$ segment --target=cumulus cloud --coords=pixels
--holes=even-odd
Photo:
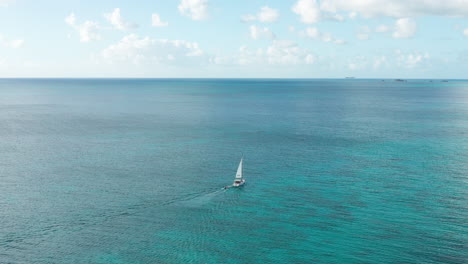
[[[277,21],[279,17],[279,11],[275,9],[271,8],[267,6],[263,6],[260,10],[256,15],[249,14],[241,17],[241,21],[245,22],[249,22],[257,20],[261,22],[265,22],[269,23]]]
[[[375,30],[375,32],[380,33],[385,33],[391,31],[391,27],[382,24],[382,25],[377,26]]]
[[[305,63],[308,64],[313,64],[315,61],[315,56],[311,54],[308,54],[305,59]]]
[[[293,5],[292,10],[293,12],[300,16],[301,23],[309,24],[313,24],[318,22],[322,19],[341,22],[345,20],[345,16],[343,14],[339,14],[335,12],[323,12],[317,0],[299,0]],[[356,14],[349,14],[350,18],[354,18]]]
[[[371,55],[363,53],[355,56],[348,56],[342,60],[330,65],[332,69],[345,69],[351,71],[356,71],[363,74],[367,74],[371,71],[384,73],[390,70],[397,73],[424,71],[428,70],[432,67],[431,60],[432,58],[429,53],[421,51],[406,51],[398,49],[396,50],[374,55]],[[321,62],[322,60],[333,61],[334,57],[319,57],[318,61]]]
[[[410,38],[415,35],[417,30],[417,26],[413,19],[407,18],[402,18],[395,21],[394,25],[390,26],[384,25],[383,24],[379,25],[375,28],[374,32],[379,33],[391,33],[393,38]],[[367,40],[372,32],[372,30],[367,26],[363,26],[357,31],[356,37],[361,40]]]
[[[416,32],[417,28],[416,24],[412,19],[406,18],[401,18],[403,19],[398,19],[395,24],[395,29],[392,35],[395,38],[409,38],[413,36]]]
[[[269,46],[263,49],[250,50],[246,47],[242,47],[240,50],[239,63],[242,64],[255,64],[286,65],[309,64],[314,63],[314,55],[306,50],[299,47],[296,42],[286,41],[275,41]]]
[[[337,39],[333,41],[335,42],[333,43],[340,45],[346,44],[346,41],[341,39]]]
[[[385,67],[386,68],[396,65],[395,61],[394,56],[390,56],[386,55],[381,55],[370,57],[365,56],[361,55],[358,55],[348,60],[346,67],[350,70],[353,71],[362,71],[377,70],[381,69]]]
[[[194,20],[203,20],[207,18],[208,16],[208,0],[181,0],[180,4],[178,5],[178,9],[181,14],[185,16],[191,17]]]
[[[383,17],[404,18],[412,18],[418,16],[438,16],[461,17],[468,17],[468,5],[467,0],[410,0],[339,0],[297,0],[291,10],[299,16],[302,23],[309,24],[313,24],[318,22],[322,19],[339,21],[343,21],[347,15],[350,19],[354,19],[358,16],[365,18]]]
[[[320,10],[327,12],[337,13],[338,12],[354,12],[358,13],[362,16],[368,18],[381,16],[385,16],[399,18],[411,17],[423,15],[448,16],[455,16],[468,17],[468,5],[466,0],[413,0],[411,1],[405,0],[334,0],[321,0]]]
[[[155,27],[165,27],[169,25],[169,23],[167,22],[163,22],[161,19],[159,14],[155,13],[153,13],[152,16],[152,26]]]
[[[323,17],[324,19],[328,20],[341,22],[345,20],[344,16],[339,14],[324,14]]]
[[[10,40],[6,38],[0,34],[0,44],[6,47],[15,48],[19,48],[24,44],[24,40],[22,39],[16,39]]]
[[[345,41],[340,39],[336,39],[331,33],[323,32],[319,31],[319,29],[315,27],[309,27],[299,33],[300,35],[311,39],[318,40],[325,42],[331,42],[337,44],[343,44],[346,42]]]
[[[430,57],[431,56],[427,53],[416,52],[410,53],[405,53],[398,49],[398,50],[395,51],[396,61],[397,59],[397,65],[406,68],[411,69],[421,65],[422,64],[427,61]]]
[[[141,37],[141,38],[134,34],[130,34],[121,39],[118,43],[109,46],[101,52],[101,57],[106,61],[112,63],[122,62],[125,63],[129,62],[135,64],[184,64],[192,62],[196,63],[200,63],[204,53],[196,42],[192,42],[181,40],[156,39],[148,37]]]
[[[138,25],[136,24],[125,21],[122,17],[120,8],[115,8],[112,13],[108,13],[104,14],[104,16],[108,21],[108,22],[112,24],[116,29],[124,31],[130,30],[138,27]]]
[[[80,42],[88,42],[101,39],[99,33],[98,35],[99,26],[97,22],[90,21],[88,20],[82,23],[83,24],[78,24],[77,21],[76,17],[74,13],[71,13],[70,15],[65,18],[65,22],[73,28],[78,32],[80,38]]]
[[[241,21],[244,22],[251,22],[257,20],[257,17],[256,16],[251,14],[249,14],[241,16]]]
[[[257,15],[258,20],[261,22],[273,22],[277,21],[279,17],[279,13],[278,10],[271,8],[267,6],[263,6],[260,11]]]
[[[317,39],[319,38],[321,34],[320,34],[319,30],[315,27],[310,27],[305,30],[305,35],[310,38]]]
[[[366,71],[372,70],[376,71],[384,69],[389,69],[391,68],[396,69],[401,72],[402,68],[408,70],[416,70],[427,69],[430,65],[430,61],[431,57],[428,53],[417,51],[403,51],[398,49],[390,53],[373,56],[358,55],[348,59],[344,62],[343,67],[349,70],[354,71]]]
[[[298,0],[294,5],[292,8],[292,11],[300,16],[300,20],[304,23],[307,24],[311,24],[316,23],[320,20],[320,16],[321,16],[319,7],[316,0]]]
[[[72,26],[76,25],[76,17],[74,13],[71,13],[70,15],[65,18],[65,22],[70,25]]]
[[[315,63],[316,57],[313,53],[306,49],[300,48],[297,43],[287,40],[274,40],[270,45],[264,48],[251,49],[246,46],[241,46],[238,51],[238,53],[227,57],[217,56],[212,58],[211,62],[217,64],[251,65],[274,65],[278,66],[297,65],[306,65]]]
[[[16,40],[12,40],[6,43],[6,47],[7,46],[14,48],[19,48],[24,44],[24,40],[22,39],[14,39]]]
[[[464,29],[463,33],[467,38],[468,36],[468,28],[467,28],[465,29]]]
[[[369,35],[365,33],[359,33],[355,36],[360,40],[367,40],[369,39]]]
[[[250,27],[250,34],[251,38],[256,40],[259,39],[273,39],[275,38],[275,34],[269,29],[266,27],[261,27],[253,25],[251,26]]]
[[[387,57],[388,56],[383,55],[381,56],[377,56],[379,57],[374,58],[373,67],[374,69],[378,69],[382,67],[383,66],[388,66],[389,64]]]
[[[348,69],[353,70],[351,71],[360,70],[365,67],[365,64],[360,64],[355,62],[351,62],[349,63],[348,64]]]

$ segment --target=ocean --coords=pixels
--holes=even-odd
[[[375,79],[29,79],[0,79],[0,263],[258,263],[468,263],[468,80],[409,80],[405,82]],[[232,184],[241,156],[244,160],[245,187],[222,190],[224,186]]]

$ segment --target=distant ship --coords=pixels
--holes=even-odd
[[[349,77],[344,77],[347,79],[355,79],[355,77],[351,77],[353,76]]]

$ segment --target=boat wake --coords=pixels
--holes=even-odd
[[[227,190],[223,188],[207,193],[205,193],[190,197],[190,198],[183,200],[181,200],[177,203],[179,204],[190,207],[199,207],[204,205],[208,203],[214,199],[214,198],[223,193]]]
[[[233,187],[239,187],[245,184],[245,180],[243,176],[243,157],[242,157],[239,164],[233,184],[224,187],[219,190],[214,191],[207,193],[200,194],[195,196],[191,196],[190,198],[183,200],[179,200],[180,203],[186,205],[193,207],[196,207],[201,206],[207,203],[213,199],[220,194],[223,193],[229,189]]]

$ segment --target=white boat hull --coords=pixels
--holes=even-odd
[[[239,187],[245,184],[245,180],[243,179],[239,182],[234,182],[232,186],[235,187]]]

